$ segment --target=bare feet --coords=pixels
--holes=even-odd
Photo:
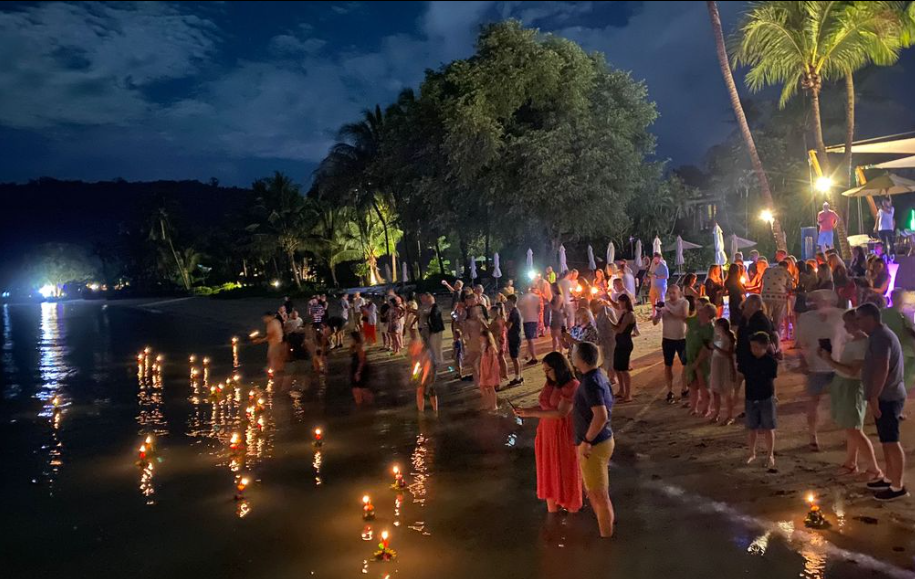
[[[774,469],[775,467],[775,462],[774,455],[769,455],[767,461],[767,468],[770,469]]]
[[[746,462],[747,465],[751,464],[756,461],[757,457],[755,453],[749,456]]]

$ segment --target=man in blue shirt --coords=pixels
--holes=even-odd
[[[661,253],[655,253],[653,257],[653,261],[649,271],[650,282],[649,299],[653,311],[657,304],[663,301],[667,291],[669,272],[667,265]]]
[[[608,493],[609,481],[608,467],[615,445],[610,423],[613,398],[607,377],[599,367],[600,357],[598,346],[590,342],[579,342],[573,349],[573,363],[582,375],[580,384],[575,394],[572,413],[575,442],[578,448],[580,467],[585,487],[592,507],[597,517],[601,536],[607,538],[612,536],[614,528],[614,510]]]

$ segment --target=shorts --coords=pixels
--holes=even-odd
[[[807,380],[806,391],[809,396],[818,396],[823,394],[828,388],[834,377],[834,373],[830,372],[812,372],[807,375]]]
[[[611,437],[606,440],[593,446],[591,450],[590,456],[586,458],[579,453],[579,464],[585,488],[588,491],[596,491],[609,489],[609,478],[608,467],[615,448],[615,439]]]
[[[534,340],[537,336],[538,322],[524,322],[523,325],[524,337],[529,340]]]
[[[885,444],[900,442],[900,417],[906,400],[890,401],[878,400],[878,406],[881,413],[881,417],[875,420],[879,441]]]
[[[749,430],[775,430],[777,425],[776,414],[776,406],[773,396],[763,400],[745,400],[746,428]]]
[[[827,247],[831,248],[834,247],[834,230],[829,230],[827,231],[821,231],[819,232],[817,245],[820,247]]]
[[[664,363],[665,366],[669,367],[673,366],[675,355],[679,358],[681,365],[685,365],[686,353],[686,339],[674,339],[662,338],[662,348]]]
[[[776,332],[780,331],[781,324],[785,317],[787,312],[787,297],[771,299],[767,298],[763,300],[769,313],[769,317],[772,322]]]
[[[336,332],[341,330],[345,325],[346,321],[342,317],[335,316],[328,318],[327,323],[332,330]]]
[[[520,335],[518,338],[509,337],[507,341],[509,357],[512,359],[517,359],[520,357],[521,341]]]

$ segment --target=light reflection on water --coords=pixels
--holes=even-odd
[[[196,375],[177,360],[189,361],[187,352],[205,346],[189,344],[183,355],[168,349],[170,361],[136,364],[122,351],[111,357],[119,363],[103,375],[116,376],[117,370],[130,386],[136,369],[137,393],[117,383],[104,385],[123,393],[121,400],[87,420],[77,386],[65,379],[81,367],[71,348],[45,350],[69,332],[75,341],[74,322],[55,307],[41,307],[41,327],[30,347],[41,354],[41,389],[54,384],[63,401],[58,412],[45,394],[39,420],[37,402],[27,415],[52,438],[40,455],[56,475],[63,463],[62,429],[69,457],[92,453],[99,433],[113,441],[99,453],[99,462],[69,459],[65,476],[52,487],[57,507],[84,494],[105,501],[89,508],[67,503],[62,510],[83,529],[101,519],[98,527],[111,534],[136,522],[137,541],[149,542],[169,565],[180,566],[182,558],[199,564],[208,553],[223,552],[238,568],[237,576],[259,576],[243,564],[262,554],[289,566],[276,575],[294,568],[307,576],[309,570],[323,566],[316,576],[343,576],[365,559],[367,576],[423,576],[424,564],[444,579],[486,565],[503,565],[492,576],[512,576],[505,567],[516,564],[525,577],[551,576],[523,557],[521,549],[544,550],[544,567],[564,561],[558,549],[616,576],[646,577],[663,575],[614,573],[631,552],[652,548],[661,527],[651,519],[670,517],[672,536],[681,538],[690,518],[680,515],[683,504],[667,509],[658,492],[630,473],[613,479],[614,491],[620,492],[621,532],[617,549],[583,551],[582,534],[594,535],[593,519],[586,515],[556,519],[550,540],[538,542],[538,525],[547,520],[533,494],[531,429],[481,429],[477,416],[449,407],[442,420],[416,421],[413,409],[384,407],[356,414],[341,403],[341,380],[317,378],[317,388],[291,400],[263,378],[227,387],[221,397],[210,397],[209,386],[227,378],[239,366],[225,347],[210,369],[195,361]],[[730,547],[728,532],[732,512],[712,508],[715,518],[705,513],[709,528],[696,538],[709,553],[709,565],[727,561],[721,576],[742,576],[742,572],[776,565],[782,576],[831,579],[841,554],[820,538],[811,538],[791,523],[759,527],[754,520],[739,519],[747,534],[737,550]],[[136,456],[133,436],[138,432],[165,435],[158,459],[136,469],[125,468],[124,445],[129,446],[131,465]],[[256,538],[276,531],[279,524],[296,545],[259,545],[255,552],[232,543],[239,531],[251,531]],[[353,489],[376,498],[380,516],[373,529],[361,521],[347,498]],[[369,560],[381,530],[389,530],[401,557],[396,566]],[[408,486],[403,493],[390,492],[387,465],[393,455],[404,468]],[[311,426],[326,423],[335,435],[324,449],[310,449]],[[177,542],[182,530],[163,523],[184,510],[189,514],[180,526],[200,535],[187,541],[186,552]],[[261,410],[247,416],[252,386],[264,400]],[[684,557],[681,569],[687,569],[690,555],[676,545],[667,545],[673,560]],[[11,322],[4,307],[4,346],[11,344]],[[238,500],[233,500],[242,474],[252,481]],[[395,379],[384,385],[387,401],[398,396]],[[719,553],[729,549],[748,563],[746,568]],[[87,488],[88,473],[105,480],[96,488]],[[345,561],[346,570],[327,573],[332,561]],[[115,435],[108,430],[118,412],[122,431]],[[98,465],[113,456],[121,472]],[[231,448],[233,432],[245,442],[238,451]],[[707,507],[702,497],[688,497],[685,503]],[[120,561],[118,552],[108,545],[104,556]],[[468,549],[479,549],[480,556],[461,559]],[[684,577],[703,577],[700,571],[679,573]],[[57,373],[46,366],[52,359],[60,364]],[[314,548],[306,554],[295,552],[302,544]],[[156,348],[169,343],[152,334]],[[643,513],[634,509],[635,503],[648,505]],[[785,544],[793,550],[787,567]],[[92,436],[79,439],[80,429]],[[632,536],[638,525],[643,537]]]
[[[64,412],[69,404],[61,387],[61,381],[67,377],[70,371],[65,360],[66,347],[60,321],[60,309],[63,305],[44,301],[41,305],[39,348],[39,366],[40,386],[34,397],[42,401],[42,407],[39,413],[40,417],[46,419],[50,427],[50,441],[41,446],[42,453],[46,455],[46,465],[42,472],[42,482],[46,485],[49,495],[54,495],[58,478],[64,463],[64,446],[61,436],[61,430]],[[7,328],[6,322],[3,328],[6,334]]]

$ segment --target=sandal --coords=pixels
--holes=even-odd
[[[843,465],[839,467],[836,473],[836,476],[848,476],[855,475],[859,473],[858,466],[853,466]]]
[[[675,402],[673,392],[669,392],[667,393],[666,402],[668,404],[674,404]]]
[[[735,423],[735,419],[733,418],[727,418],[722,424],[722,426],[729,426],[734,424]]]

